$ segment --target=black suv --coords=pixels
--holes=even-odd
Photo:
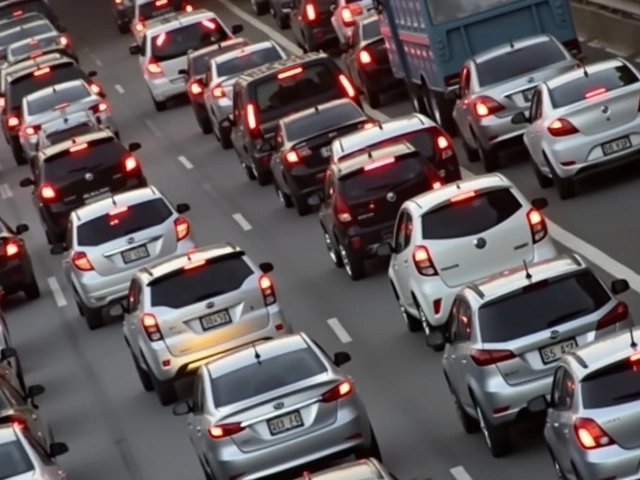
[[[289,23],[297,45],[307,52],[331,49],[339,47],[339,40],[332,23],[332,18],[336,3],[335,0],[293,0]]]
[[[34,273],[30,256],[27,250],[26,243],[20,236],[29,230],[28,224],[18,224],[15,229],[11,227],[0,217],[0,285],[6,295],[14,294],[22,291],[30,301],[39,298],[40,292],[37,280]]]
[[[260,185],[267,185],[271,180],[270,160],[272,153],[271,141],[274,135],[278,120],[294,112],[341,98],[348,98],[360,106],[359,93],[352,82],[328,55],[321,53],[310,53],[300,56],[294,56],[250,70],[239,76],[234,85],[233,98],[233,115],[222,121],[221,126],[228,122],[232,127],[231,139],[239,160],[249,179],[257,179]]]
[[[441,184],[439,174],[431,162],[408,142],[398,142],[366,151],[340,163],[332,163],[327,171],[323,192],[309,197],[309,205],[320,205],[319,217],[329,255],[336,267],[343,267],[352,280],[359,280],[365,276],[365,262],[368,258],[375,257],[377,246],[392,239],[394,225],[399,209],[404,202]]]
[[[58,32],[64,33],[66,29],[60,21],[57,15],[47,0],[6,0],[4,1],[0,1],[0,20],[15,18],[31,13],[36,13],[40,14],[52,23]]]
[[[72,211],[84,205],[115,193],[146,186],[147,182],[139,162],[131,153],[141,149],[140,143],[131,143],[127,148],[110,132],[103,130],[98,132],[87,134],[40,150],[37,155],[34,178],[25,178],[19,182],[21,187],[33,187],[33,202],[39,214],[49,244],[63,243],[66,233],[68,218]]]
[[[271,159],[271,168],[276,192],[286,208],[294,207],[300,216],[310,213],[311,208],[307,201],[310,195],[321,190],[325,179],[325,173],[330,162],[331,144],[334,139],[359,129],[375,127],[375,125],[358,106],[348,99],[339,99],[295,113],[280,120],[276,129],[274,148],[275,152]]]

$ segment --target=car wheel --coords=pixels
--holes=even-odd
[[[154,384],[152,381],[151,376],[148,371],[144,370],[140,365],[138,361],[133,352],[130,352],[132,357],[133,363],[143,388],[146,392],[150,392],[154,390]]]
[[[85,315],[83,310],[81,304],[76,300],[77,309],[80,316],[84,318]]]
[[[325,241],[325,245],[328,254],[332,262],[337,268],[341,268],[344,266],[342,258],[337,248],[335,243],[332,238],[323,228],[324,239]]]
[[[224,131],[220,131],[219,135],[219,139],[221,146],[224,150],[228,150],[232,148],[233,146],[231,139],[231,132],[230,130],[226,130]]]
[[[477,146],[477,142],[474,137],[475,146],[471,146],[465,141],[463,136],[458,129],[458,135],[461,139],[463,148],[466,154],[469,163],[476,163],[480,161],[480,155]],[[470,134],[473,136],[473,133]]]
[[[430,334],[434,328],[429,321],[428,317],[427,317],[426,313],[419,303],[416,300],[416,304],[418,307],[418,311],[420,319],[421,324],[426,336]],[[435,347],[433,351],[440,352],[444,350],[444,346],[436,348]]]
[[[158,398],[161,405],[166,406],[170,405],[174,403],[178,400],[178,396],[177,389],[173,380],[162,381],[158,379],[152,374],[150,374],[151,379],[153,386]]]
[[[477,150],[479,158],[482,163],[485,172],[489,173],[494,172],[500,168],[500,162],[499,153],[497,149],[485,150],[478,141],[477,144]]]
[[[408,331],[414,333],[419,332],[424,329],[420,318],[417,318],[407,311],[406,307],[403,305],[402,301],[397,293],[396,294],[395,288],[392,287],[398,303],[400,311]]]
[[[101,328],[104,324],[104,320],[102,314],[101,309],[93,309],[81,303],[81,307],[83,312],[83,316],[87,325],[90,330],[95,330]]]
[[[159,101],[155,100],[152,95],[152,100],[155,108],[157,112],[162,112],[167,110],[168,105],[167,101]]]
[[[255,178],[257,181],[258,185],[263,186],[270,184],[272,179],[270,171],[259,170],[254,166],[252,165],[251,169]]]
[[[377,460],[382,463],[382,457],[380,448],[375,434],[372,427],[370,427],[371,442],[370,446],[361,450],[357,451],[355,455],[357,459],[361,460],[364,459],[373,458]]]
[[[544,174],[536,163],[531,158],[530,160],[537,182],[542,189],[547,189],[553,185],[553,178],[549,177]]]
[[[130,33],[130,27],[127,25],[123,23],[119,23],[118,25],[118,29],[119,33],[124,34]]]
[[[574,197],[576,193],[575,190],[575,182],[573,178],[563,178],[559,176],[549,160],[545,156],[545,161],[546,161],[552,177],[553,182],[557,188],[559,196],[561,200],[566,200]]]
[[[371,108],[376,109],[380,107],[382,103],[380,94],[376,92],[371,92],[366,86],[363,90],[363,95],[365,99]]]
[[[213,131],[213,126],[209,118],[207,117],[202,118],[197,116],[197,122],[203,134],[208,135],[212,133]]]
[[[512,444],[509,432],[507,426],[495,426],[490,423],[477,403],[476,402],[475,407],[481,431],[482,431],[485,442],[489,449],[493,457],[498,458],[502,457],[508,454],[512,451]]]
[[[445,378],[451,395],[455,405],[456,413],[460,421],[465,432],[469,434],[477,433],[480,429],[480,424],[478,420],[469,415],[460,402],[457,395],[452,386],[448,378]]]
[[[302,217],[308,215],[312,210],[311,206],[307,203],[305,198],[295,195],[291,195],[292,202],[298,215]]]
[[[551,451],[550,449],[549,452],[553,464],[554,470],[555,471],[558,478],[558,479],[563,480],[568,480],[568,478],[565,474],[562,468]]]
[[[28,163],[28,159],[25,156],[22,148],[18,141],[12,141],[11,146],[12,153],[16,164],[22,166],[20,165],[25,165]]]
[[[40,297],[41,294],[38,283],[34,275],[30,281],[23,289],[23,291],[28,300],[34,300]]]
[[[242,164],[243,169],[245,172],[245,174],[250,181],[252,181],[256,180],[254,169],[246,165]]]
[[[276,21],[277,25],[281,30],[285,30],[290,28],[290,24],[289,17],[284,15],[280,15],[276,17]]]
[[[292,207],[293,205],[292,200],[290,195],[284,192],[276,185],[275,188],[278,197],[283,206],[288,209]]]
[[[339,245],[339,251],[345,271],[352,281],[357,281],[365,277],[366,273],[364,260],[351,252],[348,248],[341,245]]]

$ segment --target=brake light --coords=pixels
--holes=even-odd
[[[33,76],[41,76],[51,72],[51,71],[50,67],[46,67],[37,70],[33,72]]]
[[[155,342],[159,341],[163,339],[156,317],[152,314],[147,313],[143,313],[141,317],[141,324],[144,331],[148,338],[151,342]]]
[[[259,279],[259,286],[261,290],[265,305],[268,306],[273,305],[276,301],[275,291],[273,285],[272,280],[266,275],[262,275]]]
[[[212,86],[211,93],[214,98],[222,98],[226,97],[226,93],[225,89],[221,86],[217,85],[213,87]]]
[[[50,201],[56,199],[57,195],[57,194],[55,190],[52,186],[48,185],[45,184],[40,187],[39,193],[41,198],[46,201]]]
[[[579,417],[574,420],[574,430],[576,437],[583,449],[590,450],[615,445],[615,443],[604,430],[600,427],[596,421],[590,418]]]
[[[589,99],[600,96],[604,94],[606,94],[607,90],[606,88],[598,88],[589,91],[585,93],[584,97],[586,98],[584,99]]]
[[[167,38],[167,34],[164,32],[163,32],[156,38],[156,42],[155,42],[157,47],[161,47],[165,42]]]
[[[631,355],[629,358],[630,362],[636,364],[634,363],[638,363],[640,360],[640,353],[638,353]]]
[[[95,83],[91,83],[90,86],[91,91],[95,94],[99,94],[102,92],[102,88],[97,84]]]
[[[29,126],[24,129],[24,135],[27,136],[31,136],[35,135],[41,130],[41,126],[37,125],[33,125],[35,126]]]
[[[70,45],[70,41],[68,37],[63,35],[59,37],[59,41],[60,45],[64,47],[68,47]]]
[[[510,360],[515,359],[516,355],[510,350],[488,350],[472,349],[470,355],[472,360],[477,366],[484,367],[493,365]]]
[[[13,17],[17,17],[23,15],[24,12],[21,10],[16,10],[18,11],[14,11],[12,14]]]
[[[440,159],[444,160],[453,155],[454,152],[451,139],[445,134],[443,132],[437,131],[437,136],[435,140],[436,147],[440,155]]]
[[[246,108],[246,116],[247,126],[248,130],[252,133],[257,133],[258,129],[258,121],[256,113],[256,107],[252,104],[248,104]]]
[[[337,194],[335,198],[334,209],[334,214],[340,223],[346,224],[352,221],[352,216],[348,205],[344,199],[340,194]]]
[[[125,171],[129,173],[134,171],[138,169],[139,167],[139,163],[135,157],[131,156],[129,156],[124,160]]]
[[[113,209],[108,212],[108,215],[111,216],[115,216],[125,212],[128,211],[129,206],[122,206]]]
[[[193,81],[189,86],[189,90],[191,94],[196,96],[201,95],[202,95],[204,91],[201,85],[198,81]]]
[[[148,63],[146,69],[147,67],[147,72],[152,75],[162,75],[163,73],[162,67],[154,60],[156,59],[151,58]]]
[[[338,79],[345,91],[345,92],[349,98],[354,99],[357,97],[357,92],[350,81],[344,74],[339,74]]]
[[[206,264],[206,262],[205,260],[201,260],[199,261],[191,262],[187,264],[183,267],[183,270],[187,271],[190,270],[200,267]]]
[[[532,207],[527,213],[527,218],[530,228],[532,236],[533,244],[537,243],[541,241],[547,236],[548,232],[546,222],[543,215],[539,211]]]
[[[432,185],[432,189],[438,189],[442,187],[442,183],[439,181],[434,181]]]
[[[217,29],[217,27],[216,23],[210,20],[204,20],[200,23],[211,30],[213,30]]]
[[[309,2],[306,6],[305,11],[305,20],[308,22],[315,21],[317,18],[317,14],[316,9],[314,4],[310,3]]]
[[[474,102],[474,110],[477,116],[483,118],[493,115],[505,109],[506,108],[493,98],[486,96],[479,96]]]
[[[0,96],[0,109],[4,109],[4,108],[6,105],[6,101],[4,96]]]
[[[364,171],[368,171],[376,169],[381,167],[387,165],[391,164],[395,162],[395,157],[387,157],[389,158],[384,158],[373,162],[366,165],[363,168]]]
[[[236,434],[241,432],[246,429],[239,423],[233,423],[221,424],[209,427],[208,430],[209,436],[213,439],[220,439],[228,437]]]
[[[8,424],[9,424],[18,429],[26,429],[28,428],[28,424],[27,422],[22,416],[13,414],[2,418],[2,420],[6,420]]]
[[[123,0],[115,0],[115,4],[118,5],[122,4],[123,2]]]
[[[277,74],[277,79],[281,80],[284,79],[300,74],[304,71],[302,67],[297,67],[292,69],[291,69]]]
[[[344,381],[329,390],[322,395],[321,400],[324,403],[328,403],[336,401],[347,396],[353,392],[353,384],[349,381]]]
[[[20,250],[20,246],[17,242],[9,241],[5,246],[5,254],[7,257],[11,257],[16,255],[18,254]]]
[[[624,302],[619,302],[608,312],[597,322],[596,330],[600,330],[617,324],[622,322],[628,319],[629,315],[629,310],[628,305]]]
[[[73,153],[84,150],[88,148],[88,144],[86,143],[82,143],[69,148],[68,152]]]
[[[368,65],[374,62],[371,56],[368,51],[365,50],[361,50],[358,55],[358,58],[361,65]]]
[[[91,263],[86,254],[86,253],[78,251],[79,252],[73,252],[71,260],[73,264],[78,270],[83,271],[90,271],[94,269]]]
[[[62,103],[60,104],[55,106],[54,109],[55,110],[59,110],[67,108],[69,105],[69,103]]]
[[[561,118],[553,121],[547,128],[548,132],[555,137],[560,137],[567,136],[579,133],[579,130],[569,121],[563,118]]]
[[[187,219],[183,217],[179,217],[174,220],[174,226],[176,234],[177,241],[183,240],[189,235],[190,231],[190,227],[189,223]]]
[[[193,6],[192,6],[188,4],[185,6],[185,10],[188,14],[189,13],[193,11]]]
[[[19,126],[21,122],[19,118],[17,116],[13,115],[12,115],[7,118],[7,126],[11,128],[15,128]]]
[[[364,12],[360,4],[353,5],[343,6],[340,13],[342,23],[346,27],[353,27],[355,24],[355,17],[360,15]]]
[[[107,103],[105,102],[101,102],[95,105],[94,105],[90,108],[93,113],[96,114],[104,113],[108,111],[109,107]]]
[[[43,52],[41,51],[37,51],[30,54],[29,57],[31,59],[39,57],[43,55]]]
[[[476,196],[476,192],[474,191],[470,191],[458,195],[451,198],[450,201],[451,203],[455,203],[463,201]]]
[[[433,263],[428,250],[425,246],[416,246],[413,251],[412,255],[414,266],[420,275],[429,277],[438,275],[437,269]]]
[[[163,6],[168,4],[168,0],[157,0],[154,4],[156,7]]]
[[[288,164],[296,164],[300,162],[299,156],[294,150],[287,152],[285,155],[285,159]]]
[[[137,22],[135,26],[135,30],[139,32],[143,32],[145,28],[143,23],[141,22]]]
[[[29,45],[36,45],[38,44],[38,40],[37,39],[33,39],[29,41]]]

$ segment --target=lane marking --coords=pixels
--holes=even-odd
[[[350,335],[342,325],[337,318],[331,318],[327,320],[327,323],[341,342],[345,344],[349,343],[353,341]]]
[[[144,121],[147,126],[153,135],[157,137],[161,137],[162,136],[160,131],[159,130],[151,120],[146,119]]]
[[[178,156],[177,158],[180,163],[187,169],[189,170],[194,168],[193,164],[184,156]]]
[[[67,302],[63,292],[56,278],[57,277],[49,277],[47,280],[55,301],[58,307],[61,308],[67,305]]]
[[[248,231],[252,229],[252,227],[250,223],[245,219],[243,215],[239,213],[236,213],[232,215],[232,217],[241,227],[244,231]]]
[[[3,199],[7,199],[13,196],[13,193],[9,185],[10,184],[5,183],[1,185],[0,186],[0,197]]]
[[[94,61],[97,66],[103,66],[102,62],[94,55],[91,55],[91,57]]]
[[[114,87],[117,92],[121,94],[124,94],[125,92],[124,88],[121,85],[117,84]]]
[[[463,466],[458,466],[451,469],[450,468],[450,472],[452,475],[456,480],[473,480],[472,478],[467,472]]]

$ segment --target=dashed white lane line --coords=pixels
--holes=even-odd
[[[151,120],[146,119],[144,121],[147,126],[153,135],[157,137],[161,137],[162,136],[160,131],[159,130]]]
[[[121,85],[117,84],[114,87],[117,92],[121,94],[124,94],[125,92],[124,88]]]
[[[341,342],[345,344],[352,342],[352,338],[337,318],[331,318],[327,320],[327,323],[336,335]]]
[[[185,156],[178,156],[177,158],[180,163],[188,170],[193,169],[194,166],[193,165]]]
[[[458,466],[451,469],[450,468],[450,472],[455,479],[458,480],[473,480],[472,478],[467,472],[464,467],[460,466]]]
[[[95,55],[91,55],[91,57],[94,61],[97,66],[103,66],[103,64]]]
[[[5,183],[1,185],[0,186],[0,197],[3,199],[7,199],[13,196],[13,193],[9,185],[10,184]]]
[[[67,301],[57,280],[56,277],[49,277],[47,280],[55,301],[58,307],[61,308],[67,305]]]
[[[232,217],[240,226],[244,231],[248,231],[252,229],[252,227],[250,223],[245,219],[243,215],[239,213],[236,213],[232,215]]]

